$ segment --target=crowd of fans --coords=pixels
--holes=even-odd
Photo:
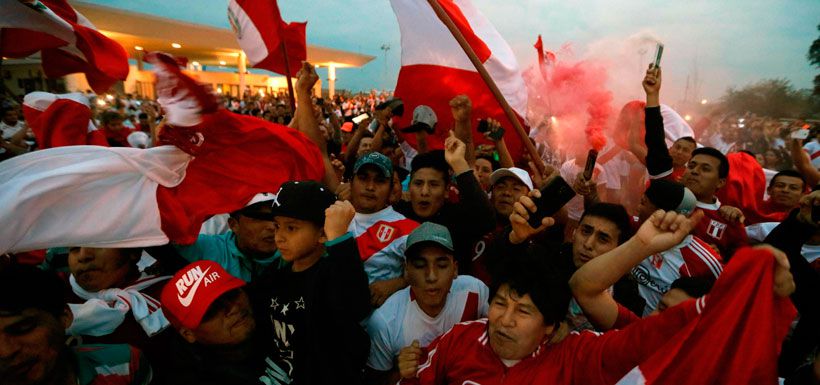
[[[650,67],[642,84],[647,98],[633,127],[645,136],[634,148],[603,151],[591,177],[584,176],[584,154],[514,159],[504,140],[515,131],[489,119],[485,135],[493,145],[475,146],[472,125],[483,117],[471,115],[471,100],[459,95],[450,102],[456,127],[438,127],[436,114],[426,105],[407,112],[399,99],[377,92],[328,100],[307,96],[317,77],[306,64],[297,84],[297,111],[292,111],[285,95],[221,97],[223,108],[294,127],[294,117],[311,109],[319,135],[306,134],[320,142],[331,177],[323,181],[290,181],[274,194],[259,194],[242,209],[208,220],[195,244],[121,249],[76,246],[3,257],[0,273],[0,378],[4,384],[131,383],[188,384],[472,384],[509,383],[615,384],[704,311],[741,312],[745,309],[723,309],[704,298],[747,295],[719,285],[722,275],[735,280],[762,258],[775,266],[770,283],[759,295],[790,299],[800,314],[779,349],[778,376],[788,385],[820,382],[818,291],[820,287],[820,223],[812,210],[820,204],[820,192],[811,190],[820,180],[820,136],[807,122],[714,112],[693,125],[695,136],[676,138],[668,147],[660,104],[661,69]],[[129,96],[109,98],[89,95],[97,124],[110,146],[151,147],[165,122],[158,103]],[[9,158],[37,149],[37,140],[27,129],[16,104],[4,102],[1,127],[3,138],[1,157]],[[540,223],[530,223],[543,189],[555,178],[566,179],[578,196]],[[429,134],[452,129],[441,150],[430,150]],[[413,116],[411,127],[395,127],[393,117],[407,113]],[[754,186],[745,170],[760,172],[767,184]],[[762,204],[745,205],[743,197],[758,195]],[[806,140],[791,137],[798,130],[810,130]],[[543,173],[534,163],[551,160]],[[412,148],[405,139],[413,135],[418,145]]]

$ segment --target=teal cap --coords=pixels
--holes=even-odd
[[[393,166],[391,160],[386,156],[378,152],[371,152],[364,155],[357,160],[354,165],[354,173],[358,173],[361,167],[370,164],[376,166],[383,174],[387,178],[392,178]]]
[[[425,222],[409,234],[406,241],[406,248],[405,255],[408,256],[412,255],[411,249],[423,243],[432,242],[437,244],[449,251],[453,252],[454,250],[452,239],[449,230],[444,226],[431,222]]]

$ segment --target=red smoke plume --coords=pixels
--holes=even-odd
[[[572,153],[582,152],[591,147],[600,151],[607,142],[605,133],[613,114],[612,102],[613,98],[612,94],[606,87],[608,76],[606,68],[601,64],[588,60],[573,62],[559,58],[544,72],[535,67],[524,72],[524,78],[530,89],[530,110],[536,120],[531,120],[533,126],[550,116],[555,117],[552,121],[552,145]],[[547,139],[539,136],[539,140]],[[547,77],[545,83],[543,76]]]

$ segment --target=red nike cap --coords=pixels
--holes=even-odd
[[[179,270],[164,287],[161,296],[161,301],[164,315],[175,328],[182,326],[192,330],[200,325],[203,317],[212,303],[223,294],[227,292],[245,285],[244,281],[229,274],[216,262],[204,260],[192,263]]]

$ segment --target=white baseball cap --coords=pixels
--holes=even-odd
[[[498,169],[492,173],[490,177],[490,181],[491,185],[495,184],[501,179],[505,177],[512,177],[518,180],[525,185],[531,190],[533,189],[533,183],[528,172],[522,169],[515,167],[509,168],[502,168]]]
[[[146,148],[150,146],[150,139],[149,135],[144,132],[140,131],[136,131],[129,134],[127,138],[127,141],[131,147],[140,148]]]
[[[430,127],[434,127],[437,122],[437,117],[433,109],[428,106],[424,105],[419,105],[414,109],[411,124],[423,123]]]

